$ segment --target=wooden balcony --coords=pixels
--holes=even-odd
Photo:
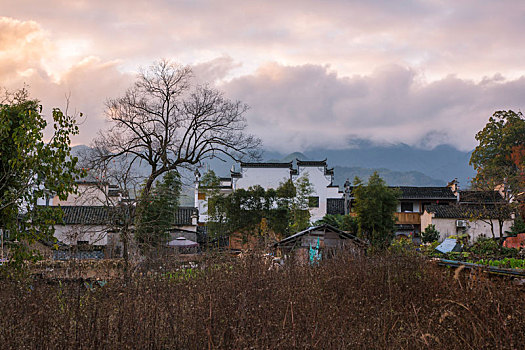
[[[396,212],[395,215],[397,219],[397,224],[409,224],[420,225],[420,213],[404,212]]]
[[[416,213],[410,212],[398,212],[394,213],[397,219],[396,225],[397,224],[407,224],[420,225],[420,215],[422,214],[415,212]],[[350,212],[349,215],[353,217],[355,217],[358,215],[354,212]]]

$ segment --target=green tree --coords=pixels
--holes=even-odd
[[[473,185],[480,186],[484,188],[488,185],[493,189],[504,184],[506,193],[514,196],[523,191],[523,184],[519,183],[523,176],[522,172],[525,160],[523,153],[525,146],[525,120],[522,113],[510,111],[496,111],[484,128],[476,134],[476,140],[480,143],[473,152],[470,159],[470,163],[478,173],[473,181]]]
[[[439,239],[440,235],[439,231],[436,229],[434,224],[429,224],[421,234],[421,236],[423,243],[431,243],[436,241]]]
[[[497,190],[502,197],[487,205],[484,201],[478,204],[483,207],[482,213],[488,213],[479,218],[488,222],[491,226],[493,233],[492,220],[496,220],[499,225],[499,233],[501,238],[504,222],[510,218],[510,213],[516,211],[518,202],[514,201],[525,191],[524,173],[525,169],[525,121],[522,112],[507,111],[496,111],[482,130],[476,134],[476,139],[479,143],[471,155],[470,162],[477,173],[472,182],[473,188],[487,192]]]
[[[360,236],[368,240],[373,248],[383,249],[389,246],[394,236],[394,231],[396,219],[394,215],[397,207],[399,193],[398,189],[389,188],[376,171],[370,177],[366,186],[357,176],[354,182],[354,188],[353,192],[355,200],[354,209],[357,216],[357,220]]]
[[[349,215],[333,214],[327,214],[320,220],[319,220],[314,224],[319,225],[327,224],[339,229],[350,233],[357,236],[358,234],[358,227],[357,218],[353,217]]]
[[[266,190],[260,186],[253,186],[247,189],[238,189],[229,194],[221,193],[219,186],[220,181],[212,171],[204,174],[200,182],[200,188],[206,193],[208,218],[207,229],[209,237],[213,239],[234,233],[240,233],[244,235],[261,236],[269,231],[286,237],[294,233],[307,228],[310,223],[310,216],[308,208],[308,199],[313,188],[307,177],[300,177],[295,185],[291,180],[281,183],[277,189],[271,189]]]
[[[138,206],[138,210],[143,210],[140,214],[136,216],[136,240],[143,249],[143,251],[156,247],[166,242],[168,235],[168,231],[176,222],[176,218],[179,200],[181,185],[179,173],[175,171],[170,171],[165,174],[162,180],[157,182],[154,188],[147,196],[144,196],[139,199],[146,202],[142,205]]]
[[[78,134],[78,128],[74,118],[66,115],[57,108],[53,109],[52,115],[54,131],[50,139],[46,142],[43,135],[47,122],[41,114],[42,108],[37,100],[30,100],[26,90],[22,89],[14,93],[7,93],[0,106],[0,228],[9,231],[9,240],[20,242],[11,244],[11,263],[20,266],[24,261],[35,257],[35,252],[29,249],[28,244],[40,239],[52,239],[54,231],[53,225],[60,220],[61,212],[37,204],[39,199],[55,195],[63,200],[76,189],[75,181],[83,175],[83,171],[76,168],[77,158],[71,156],[70,136]]]
[[[303,175],[294,182],[291,180],[281,183],[276,192],[278,199],[278,207],[288,212],[288,228],[284,235],[287,236],[303,230],[309,227],[310,223],[309,201],[310,197],[313,192],[313,187],[307,175]]]
[[[525,233],[525,221],[520,217],[519,217],[515,219],[513,224],[510,228],[510,231],[506,232],[507,233],[512,236],[514,236],[521,233]]]

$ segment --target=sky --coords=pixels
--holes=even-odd
[[[119,97],[133,82],[139,67],[147,67],[157,60],[166,59],[192,67],[199,82],[208,82],[223,91],[227,97],[247,103],[251,107],[246,116],[250,131],[261,138],[266,149],[283,152],[306,151],[313,148],[343,149],[352,145],[352,140],[364,139],[381,144],[404,143],[423,148],[431,148],[441,144],[450,144],[462,150],[469,150],[476,146],[475,136],[496,110],[523,110],[525,105],[525,48],[523,44],[525,1],[491,0],[370,0],[366,1],[336,0],[315,1],[311,0],[249,1],[244,0],[54,1],[2,0],[0,4],[0,86],[12,90],[27,86],[32,96],[40,100],[48,116],[52,107],[67,108],[70,115],[82,113],[80,134],[73,139],[74,144],[88,144],[106,124],[104,113],[106,99]]]

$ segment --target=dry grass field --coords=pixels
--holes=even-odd
[[[239,258],[216,256],[203,260],[198,268],[179,270],[168,263],[155,266],[155,273],[137,274],[127,281],[117,278],[105,283],[86,283],[82,281],[59,282],[55,279],[31,279],[25,282],[0,281],[0,342],[2,349],[28,348],[101,349],[284,349],[291,348],[344,349],[525,349],[525,291],[504,278],[487,278],[479,272],[457,271],[440,267],[416,257],[386,255],[354,259],[349,255],[342,254],[315,266],[304,266],[290,263],[279,269],[273,269],[258,255],[249,255]]]

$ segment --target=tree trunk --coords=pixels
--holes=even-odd
[[[121,237],[123,244],[123,248],[124,268],[124,277],[125,281],[129,281],[129,242],[128,231],[125,227],[121,233]]]

